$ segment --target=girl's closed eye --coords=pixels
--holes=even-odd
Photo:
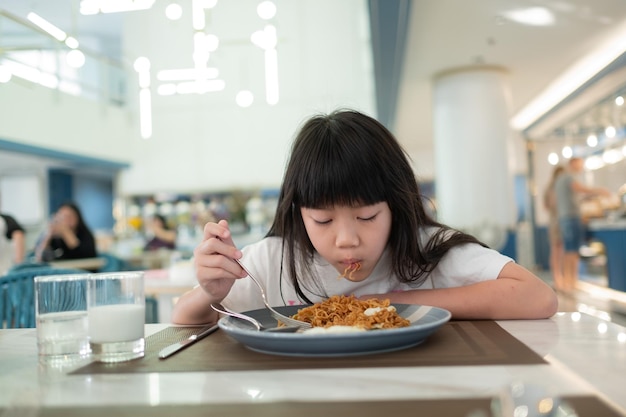
[[[376,214],[366,217],[358,217],[358,220],[369,222],[374,221],[376,218],[378,214],[377,212]]]

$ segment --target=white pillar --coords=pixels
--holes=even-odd
[[[506,241],[506,230],[515,225],[515,208],[512,169],[515,165],[511,155],[510,104],[510,95],[505,71],[499,68],[466,69],[442,73],[435,80],[433,97],[435,172],[435,180],[438,220],[451,226],[471,233],[495,249],[501,249]]]

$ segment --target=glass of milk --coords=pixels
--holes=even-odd
[[[123,272],[109,272],[92,274],[88,282],[87,299],[87,308],[89,343],[95,360],[109,363],[126,361],[144,356],[145,343],[144,338],[145,310],[144,279],[144,271],[127,271]]]
[[[88,359],[91,351],[88,339],[86,293],[87,295],[87,285],[90,274],[82,274],[35,276],[34,281],[36,326],[39,361],[43,364],[55,366],[69,366],[84,359]]]

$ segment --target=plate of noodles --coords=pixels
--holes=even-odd
[[[352,297],[335,296],[323,302],[310,305],[273,307],[279,312],[312,323],[314,328],[292,333],[268,332],[259,331],[247,322],[231,317],[221,317],[218,323],[221,329],[251,350],[269,354],[293,356],[323,356],[327,357],[361,355],[396,351],[419,345],[429,336],[451,319],[451,313],[444,309],[429,306],[406,304],[391,304],[386,300],[381,301],[374,299],[363,302]],[[277,322],[269,313],[267,308],[243,312],[269,327],[276,326]],[[354,306],[363,303],[370,303],[368,305]]]

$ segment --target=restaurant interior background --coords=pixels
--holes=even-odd
[[[415,172],[441,221],[470,231],[530,268],[547,268],[546,214],[540,198],[554,166],[573,154],[586,157],[586,181],[615,191],[615,199],[588,201],[584,209],[591,217],[618,221],[623,212],[626,173],[623,96],[626,92],[626,5],[613,0],[377,0],[273,0],[137,0],[133,1],[61,0],[0,0],[0,209],[15,216],[27,229],[28,244],[33,245],[51,212],[62,200],[77,200],[102,249],[125,257],[137,252],[145,238],[142,223],[154,211],[162,212],[179,231],[179,247],[188,252],[198,242],[201,225],[210,217],[231,217],[240,233],[240,246],[262,234],[271,218],[291,140],[301,123],[311,115],[348,106],[375,116],[397,136],[413,160]],[[125,11],[106,9],[114,6],[134,9]]]

